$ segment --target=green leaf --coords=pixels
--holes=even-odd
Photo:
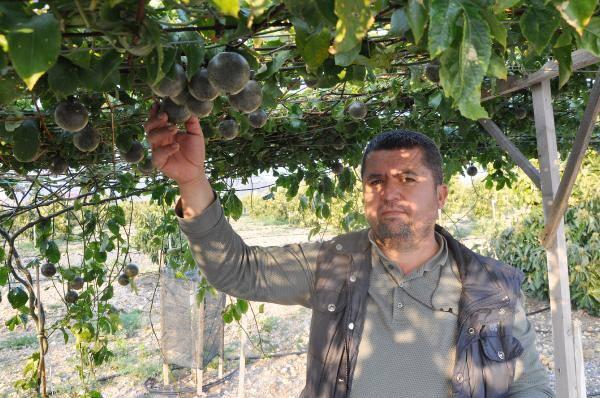
[[[67,344],[69,339],[69,335],[68,334],[64,328],[60,328],[61,332],[62,331],[64,342],[64,344]]]
[[[343,53],[351,50],[361,43],[374,21],[374,15],[371,6],[370,0],[336,0],[334,11],[338,18],[336,26],[336,31],[334,41],[334,49],[336,53]]]
[[[488,77],[489,76],[495,77],[499,79],[506,80],[507,78],[507,71],[505,63],[505,60],[503,56],[493,52],[490,58],[487,73]]]
[[[572,51],[572,46],[570,43],[569,45],[558,47],[554,47],[552,51],[554,56],[558,62],[559,66],[559,88],[563,86],[570,78],[572,74],[572,59],[571,55]]]
[[[464,6],[462,35],[459,49],[458,51],[452,47],[445,51],[440,60],[440,81],[447,97],[452,97],[464,117],[475,120],[481,118],[487,117],[487,113],[480,103],[481,93],[481,83],[488,69],[491,53],[491,39],[488,25],[479,13],[477,8]]]
[[[300,26],[296,26],[296,43],[299,53],[304,59],[309,69],[315,70],[328,58],[329,54],[328,50],[330,45],[331,35],[329,29],[323,27],[321,30],[313,32],[306,30]]]
[[[222,14],[236,18],[238,17],[238,13],[240,9],[239,2],[238,0],[212,0],[212,2],[216,7]]]
[[[8,300],[12,307],[16,309],[26,304],[28,300],[28,296],[26,292],[19,286],[10,289],[7,296]]]
[[[292,21],[295,27],[301,24],[304,24],[306,29],[313,28],[317,30],[324,26],[335,26],[337,19],[334,10],[334,0],[283,0],[286,8],[292,16]]]
[[[9,271],[8,266],[0,266],[0,286],[3,286],[7,284],[9,275]]]
[[[21,80],[19,80],[14,74],[10,73],[0,77],[0,105],[7,105],[12,103],[23,95],[24,89]]]
[[[181,47],[187,59],[187,66],[186,73],[189,80],[197,71],[204,62],[205,50],[205,44],[201,35],[197,32],[181,32],[179,36],[179,41],[182,42]]]
[[[86,47],[82,46],[83,47],[76,48],[70,51],[62,56],[70,61],[74,64],[80,67],[85,69],[89,69],[92,57],[92,50]]]
[[[9,49],[9,55],[13,66],[18,74],[26,84],[29,90],[32,90],[38,80],[49,68],[53,66],[57,59],[59,54],[61,41],[62,37],[60,32],[59,23],[52,14],[34,15],[28,22],[18,24],[8,33],[7,38]]]
[[[507,30],[503,23],[494,15],[487,13],[483,14],[488,23],[492,35],[495,40],[504,48],[506,48],[507,40]]]
[[[262,90],[263,100],[261,105],[265,108],[272,108],[276,106],[278,100],[283,94],[278,85],[275,79],[270,79],[263,85]]]
[[[48,81],[51,90],[60,97],[66,97],[75,93],[80,85],[79,74],[79,68],[65,58],[59,57],[57,62],[48,72]]]
[[[590,21],[594,12],[594,10],[598,3],[592,0],[569,0],[565,1],[559,1],[555,3],[555,6],[565,21],[575,29],[580,36],[583,34],[583,31]]]
[[[233,320],[231,313],[232,312],[224,312],[222,315],[222,317],[223,321],[227,324],[231,323]]]
[[[264,303],[262,303],[259,305],[258,312],[260,313],[264,313]]]
[[[279,71],[279,70],[289,58],[293,55],[291,51],[282,51],[276,53],[273,57],[273,59],[267,63],[267,67],[266,70],[256,74],[255,79],[258,80],[265,80],[272,76]]]
[[[529,8],[523,15],[520,20],[520,27],[523,35],[533,46],[535,50],[539,53],[547,46],[552,36],[558,27],[560,22],[560,21],[555,11],[548,9]]]
[[[240,313],[244,314],[245,313],[248,311],[248,301],[241,299],[237,299],[236,302],[236,304]]]
[[[107,301],[111,299],[114,295],[114,289],[112,285],[109,285],[105,290],[101,297],[100,298],[101,301]]]
[[[12,317],[5,322],[5,324],[9,330],[9,331],[13,331],[17,326],[21,325],[25,325],[27,317],[23,314],[19,314]]]
[[[405,11],[402,7],[394,11],[391,17],[391,24],[390,33],[395,35],[402,36],[410,29],[407,16]]]
[[[99,59],[93,59],[91,68],[89,70],[81,69],[81,82],[86,85],[87,88],[98,91],[112,91],[120,81],[119,67],[122,60],[122,55],[115,50],[111,50],[105,54]]]
[[[423,0],[409,0],[407,5],[406,12],[408,18],[408,22],[415,39],[415,43],[418,44],[425,31],[426,26],[427,22],[427,15],[426,10],[423,4]]]
[[[120,226],[119,225],[116,221],[111,219],[112,220],[108,220],[106,224],[109,230],[112,234],[116,236],[120,236],[120,232],[119,230]]]
[[[461,10],[459,4],[452,0],[432,0],[430,7],[430,17],[428,37],[428,47],[431,58],[435,58],[448,48],[454,36],[455,24],[458,15]]]
[[[235,190],[231,190],[226,193],[222,200],[225,215],[229,217],[230,215],[234,220],[238,220],[241,216],[243,212],[243,205],[241,201],[235,193]]]
[[[356,47],[346,52],[337,52],[334,57],[335,63],[336,65],[345,67],[351,65],[357,58],[360,52],[361,48],[360,42]]]
[[[595,55],[600,57],[600,17],[593,17],[588,26],[584,29],[584,33],[581,39],[581,47],[589,51]]]
[[[45,251],[45,256],[47,257],[48,261],[55,264],[59,262],[61,256],[60,251],[55,241],[54,242],[53,240],[48,242],[47,247]]]

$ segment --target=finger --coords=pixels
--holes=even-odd
[[[177,126],[164,126],[166,127],[157,128],[147,133],[147,140],[149,144],[153,147],[158,146],[164,146],[164,145],[172,142],[172,138],[177,132]]]
[[[149,118],[154,118],[157,116],[159,108],[159,103],[157,102],[155,102],[151,107],[149,115]]]
[[[169,145],[155,148],[152,153],[152,162],[154,166],[158,169],[162,169],[168,161],[171,156],[178,151],[180,147],[178,143],[174,143]]]
[[[166,113],[162,112],[160,112],[154,117],[150,117],[148,121],[145,123],[144,127],[144,131],[147,132],[151,131],[159,127],[162,127],[168,123],[168,117]]]
[[[201,129],[198,117],[194,115],[193,115],[185,122],[185,126],[186,130],[189,134],[196,135],[201,135],[202,133],[202,129]]]

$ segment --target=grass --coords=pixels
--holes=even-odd
[[[143,315],[145,314],[139,310],[134,310],[128,313],[121,313],[120,316],[123,328],[122,331],[126,337],[133,337],[136,333],[144,324]]]
[[[112,350],[115,355],[108,365],[111,368],[117,371],[121,376],[128,375],[132,376],[142,381],[146,380],[148,377],[155,376],[160,373],[162,366],[159,356],[153,351],[149,349],[142,343],[133,343],[122,338],[118,338],[115,342]]]
[[[0,350],[5,349],[19,349],[34,346],[38,344],[38,340],[36,336],[32,335],[26,335],[22,336],[12,336],[7,339],[0,342]]]

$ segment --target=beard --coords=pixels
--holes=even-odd
[[[377,225],[372,225],[373,232],[377,240],[381,241],[384,245],[397,248],[403,250],[409,250],[417,246],[418,242],[425,238],[435,226],[435,218],[431,220],[422,220],[416,223],[411,216],[406,219],[380,220]]]
[[[404,241],[412,241],[414,237],[416,232],[414,223],[411,221],[407,222],[389,222],[387,223],[383,222],[374,227],[375,232],[378,238],[383,241],[396,239]]]

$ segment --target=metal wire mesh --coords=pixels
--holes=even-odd
[[[198,342],[198,333],[202,324],[198,316],[198,306],[196,300],[197,287],[201,277],[196,273],[189,275],[187,279],[176,277],[174,271],[168,267],[163,267],[161,278],[161,313],[162,319],[161,344],[167,363],[196,369],[198,360],[195,355]],[[223,321],[220,313],[225,304],[225,295],[221,293],[216,296],[209,294],[205,296],[203,347],[203,368],[218,354],[220,341],[223,337]]]

